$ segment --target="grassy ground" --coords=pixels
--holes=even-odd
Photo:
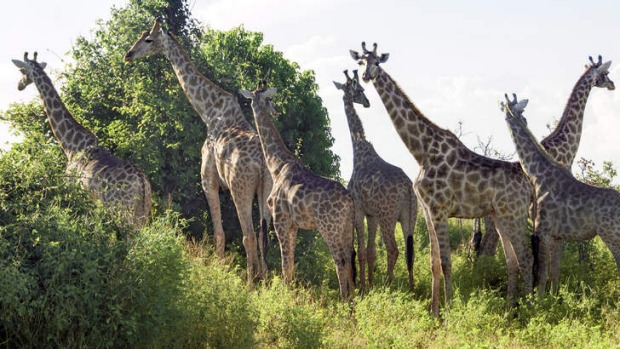
[[[294,285],[284,285],[280,278],[277,244],[272,243],[269,258],[271,270],[268,279],[250,288],[246,286],[243,255],[232,250],[225,261],[218,261],[209,243],[188,242],[183,233],[186,225],[172,213],[156,219],[126,244],[108,231],[115,228],[103,214],[86,219],[53,206],[44,212],[45,220],[33,216],[32,220],[16,224],[13,230],[0,228],[0,276],[4,281],[0,286],[0,346],[5,347],[89,347],[178,348],[511,348],[570,347],[607,348],[620,346],[620,313],[618,307],[620,284],[611,254],[598,238],[594,240],[590,256],[591,265],[578,263],[576,247],[569,245],[564,253],[561,285],[558,292],[541,300],[523,297],[518,307],[507,310],[505,304],[506,268],[501,250],[496,256],[474,260],[465,248],[472,226],[451,221],[454,298],[449,306],[442,305],[442,319],[432,318],[429,312],[431,282],[428,241],[423,220],[416,229],[415,289],[411,293],[407,288],[405,262],[400,256],[392,285],[384,285],[386,265],[385,251],[379,247],[375,285],[366,295],[345,303],[339,300],[335,270],[323,240],[310,232],[302,232],[297,253],[297,276]],[[397,232],[399,244],[403,247],[402,234]]]
[[[431,317],[429,313],[431,277],[430,273],[428,241],[423,221],[419,223],[416,235],[415,288],[414,293],[407,290],[405,262],[399,258],[394,282],[390,286],[383,285],[386,267],[385,250],[379,249],[376,284],[368,294],[345,305],[337,300],[337,282],[323,243],[316,240],[313,265],[318,260],[328,264],[319,268],[324,276],[302,274],[308,267],[303,255],[297,257],[298,269],[297,285],[293,287],[283,285],[278,276],[277,266],[270,279],[249,293],[249,307],[258,315],[250,317],[258,320],[250,346],[261,347],[302,347],[356,348],[475,347],[504,348],[574,347],[605,348],[620,346],[620,315],[617,302],[620,286],[615,265],[609,252],[600,239],[594,239],[590,257],[591,265],[579,264],[575,247],[570,244],[564,254],[561,285],[557,293],[540,300],[524,296],[517,308],[508,309],[505,305],[506,268],[500,245],[497,256],[473,260],[466,247],[472,227],[455,219],[451,225],[453,248],[452,254],[455,296],[449,307],[443,306],[443,318],[439,320]],[[403,247],[402,234],[398,233],[400,246]]]

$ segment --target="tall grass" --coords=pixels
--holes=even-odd
[[[503,255],[474,259],[466,248],[472,226],[456,220],[450,222],[452,251],[454,298],[450,305],[442,304],[442,319],[432,318],[429,311],[431,277],[428,238],[423,220],[418,221],[415,238],[415,287],[413,292],[408,291],[406,267],[401,254],[392,284],[385,286],[386,266],[385,249],[378,247],[375,286],[366,294],[345,303],[339,300],[334,266],[324,241],[314,232],[301,232],[296,257],[296,281],[290,285],[283,284],[280,277],[278,245],[273,243],[269,254],[270,274],[266,280],[250,288],[246,284],[242,252],[229,251],[227,261],[219,261],[210,243],[189,241],[186,237],[187,223],[174,212],[161,212],[139,232],[125,226],[102,207],[91,202],[80,187],[65,183],[60,168],[42,158],[43,168],[29,167],[29,161],[16,161],[5,156],[0,164],[0,221],[0,347],[126,348],[433,348],[456,347],[462,348],[620,347],[620,283],[613,258],[600,239],[594,239],[590,265],[579,263],[576,249],[569,247],[563,254],[561,286],[542,300],[523,295],[517,308],[505,308],[506,269]],[[396,235],[400,248],[405,249],[399,230]]]

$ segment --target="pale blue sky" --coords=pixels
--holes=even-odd
[[[498,104],[506,91],[531,100],[525,113],[532,131],[539,139],[549,133],[545,125],[561,115],[573,85],[582,73],[589,56],[603,55],[604,60],[612,60],[610,78],[620,85],[620,20],[620,5],[614,1],[421,1],[279,0],[229,0],[207,1],[189,1],[194,16],[213,28],[226,30],[241,24],[247,29],[264,33],[265,43],[271,44],[288,58],[299,63],[302,69],[313,69],[316,73],[320,94],[329,113],[336,142],[333,150],[341,157],[342,178],[349,179],[352,163],[351,145],[340,93],[332,84],[332,80],[343,81],[343,69],[356,69],[356,64],[349,56],[348,49],[360,50],[360,41],[378,42],[380,52],[390,52],[390,60],[383,65],[425,115],[441,127],[453,130],[463,121],[464,143],[474,149],[478,137],[485,140],[492,135],[494,147],[504,153],[513,153],[514,148]],[[28,2],[27,9],[19,2],[8,2],[0,18],[0,30],[4,33],[0,48],[0,109],[5,109],[12,102],[29,100],[36,97],[36,89],[18,92],[16,86],[19,74],[9,59],[21,57],[24,51],[39,51],[40,60],[47,61],[53,80],[60,84],[58,71],[64,67],[61,61],[79,34],[89,38],[98,18],[108,18],[111,5],[123,6],[127,1],[71,1],[54,2],[37,0]],[[593,159],[600,166],[604,160],[611,160],[620,168],[620,149],[617,135],[620,130],[620,91],[593,90],[586,110],[584,132],[578,157]],[[358,110],[370,141],[385,160],[401,167],[413,178],[417,175],[418,166],[399,139],[372,84],[365,86],[372,108]],[[0,144],[5,142],[4,128],[0,126]]]

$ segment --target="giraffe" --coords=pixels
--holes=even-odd
[[[487,158],[468,149],[452,132],[440,128],[423,115],[380,64],[388,60],[389,54],[376,54],[377,44],[370,52],[362,42],[363,55],[351,49],[350,54],[364,69],[362,77],[365,82],[372,81],[400,137],[420,166],[420,172],[414,182],[414,189],[426,219],[431,249],[432,295],[431,310],[435,316],[439,316],[439,297],[441,272],[444,280],[444,295],[447,307],[452,296],[451,261],[448,228],[448,217],[471,218],[492,215],[497,226],[505,253],[508,273],[507,293],[510,304],[514,304],[518,285],[517,278],[520,271],[524,281],[524,291],[529,294],[532,290],[532,267],[533,261],[529,238],[526,233],[528,209],[533,196],[533,187],[521,170],[519,164]]]
[[[247,269],[248,283],[252,284],[254,278],[264,278],[267,272],[266,255],[267,228],[271,219],[265,203],[272,186],[271,177],[267,169],[261,148],[258,134],[243,114],[236,96],[225,91],[200,73],[174,35],[164,29],[160,20],[156,19],[151,31],[143,33],[139,39],[125,55],[125,61],[130,62],[146,56],[162,53],[169,60],[188,99],[207,127],[207,137],[202,148],[201,183],[207,199],[213,223],[216,251],[220,258],[224,257],[225,236],[222,224],[219,189],[229,189],[239,218],[243,234],[243,243],[247,258]],[[258,198],[259,214],[261,220],[258,243],[261,256],[259,265],[257,244],[252,217],[252,204],[255,194]]]
[[[557,161],[539,145],[527,126],[527,122],[522,114],[528,100],[518,101],[515,94],[512,102],[506,94],[507,103],[502,103],[502,108],[505,112],[507,123],[523,169],[534,183],[538,212],[536,216],[534,236],[538,238],[539,278],[538,295],[544,295],[549,271],[549,257],[559,253],[564,240],[589,240],[598,234],[611,252],[620,271],[620,193],[612,189],[596,187],[579,181],[575,178],[565,165]],[[551,266],[551,281],[557,285],[559,278],[559,263]]]
[[[355,226],[358,238],[358,255],[360,267],[360,287],[363,291],[365,287],[365,262],[368,262],[368,276],[369,286],[373,283],[374,262],[376,258],[375,236],[378,223],[387,250],[388,266],[388,284],[393,278],[393,270],[399,253],[394,235],[396,222],[400,221],[406,244],[406,257],[409,287],[413,290],[413,261],[414,257],[413,242],[413,233],[417,216],[417,202],[411,181],[403,170],[383,160],[376,152],[372,144],[366,140],[363,126],[355,110],[353,103],[358,103],[368,108],[370,104],[364,93],[364,89],[359,82],[359,77],[356,69],[352,79],[345,70],[346,83],[342,84],[334,81],[336,87],[344,92],[343,100],[351,137],[354,161],[353,172],[347,188],[352,194],[355,207]],[[364,217],[366,217],[368,228],[368,248],[364,243]]]
[[[240,90],[243,96],[250,99],[255,121],[268,168],[273,178],[273,186],[267,202],[273,218],[274,227],[280,244],[283,279],[288,283],[292,281],[294,270],[294,253],[298,229],[318,230],[328,246],[336,266],[341,299],[349,298],[354,293],[355,267],[355,252],[353,245],[354,206],[351,193],[338,182],[318,175],[306,169],[301,161],[286,147],[271,118],[276,113],[271,101],[277,89],[260,86],[254,91]]]
[[[98,140],[96,136],[76,121],[62,101],[51,80],[43,69],[47,66],[45,62],[37,62],[37,51],[32,60],[28,59],[27,51],[22,60],[11,60],[19,69],[22,75],[18,85],[18,90],[22,90],[32,83],[37,87],[52,131],[68,159],[66,171],[68,175],[78,175],[82,186],[89,191],[91,197],[119,210],[125,218],[139,228],[145,224],[151,208],[151,189],[149,181],[140,169],[128,161],[122,160],[113,155],[109,150],[98,145]]]
[[[591,56],[589,58],[590,64],[585,66],[586,70],[580,77],[574,86],[567,102],[563,113],[558,123],[553,131],[540,142],[543,147],[551,157],[561,165],[570,171],[573,162],[579,147],[582,132],[584,111],[591,91],[593,87],[604,88],[608,90],[615,90],[615,83],[608,77],[611,61],[602,62],[602,56],[599,55],[596,63]],[[497,233],[492,229],[487,229],[487,231],[481,245],[480,254],[489,255],[493,255],[497,241]]]

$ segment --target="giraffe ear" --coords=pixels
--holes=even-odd
[[[334,81],[333,82],[337,89],[342,90],[344,90],[345,85],[342,84],[338,82]]]
[[[389,56],[389,53],[384,53],[380,56],[379,61],[380,63],[384,63],[388,60]]]
[[[362,58],[357,51],[351,50],[349,50],[349,52],[351,56],[354,60],[358,60]]]
[[[611,61],[608,61],[606,62],[599,67],[598,70],[603,71],[608,71],[610,67],[611,63]]]
[[[39,65],[41,69],[44,69],[47,65],[47,63],[45,62],[40,62]]]
[[[24,62],[19,60],[13,59],[12,58],[12,62],[19,68],[26,68],[27,66],[28,65]]]
[[[161,25],[161,19],[156,17],[155,22],[151,30],[152,34],[154,32],[156,32],[160,29]]]
[[[528,99],[523,99],[519,101],[515,107],[515,109],[523,111],[527,105],[529,101]]]
[[[275,94],[277,92],[277,88],[273,87],[269,87],[263,94],[264,96],[268,98],[272,98]]]
[[[250,91],[242,89],[240,89],[239,92],[241,95],[247,99],[249,99],[251,100],[253,96],[253,93]]]

